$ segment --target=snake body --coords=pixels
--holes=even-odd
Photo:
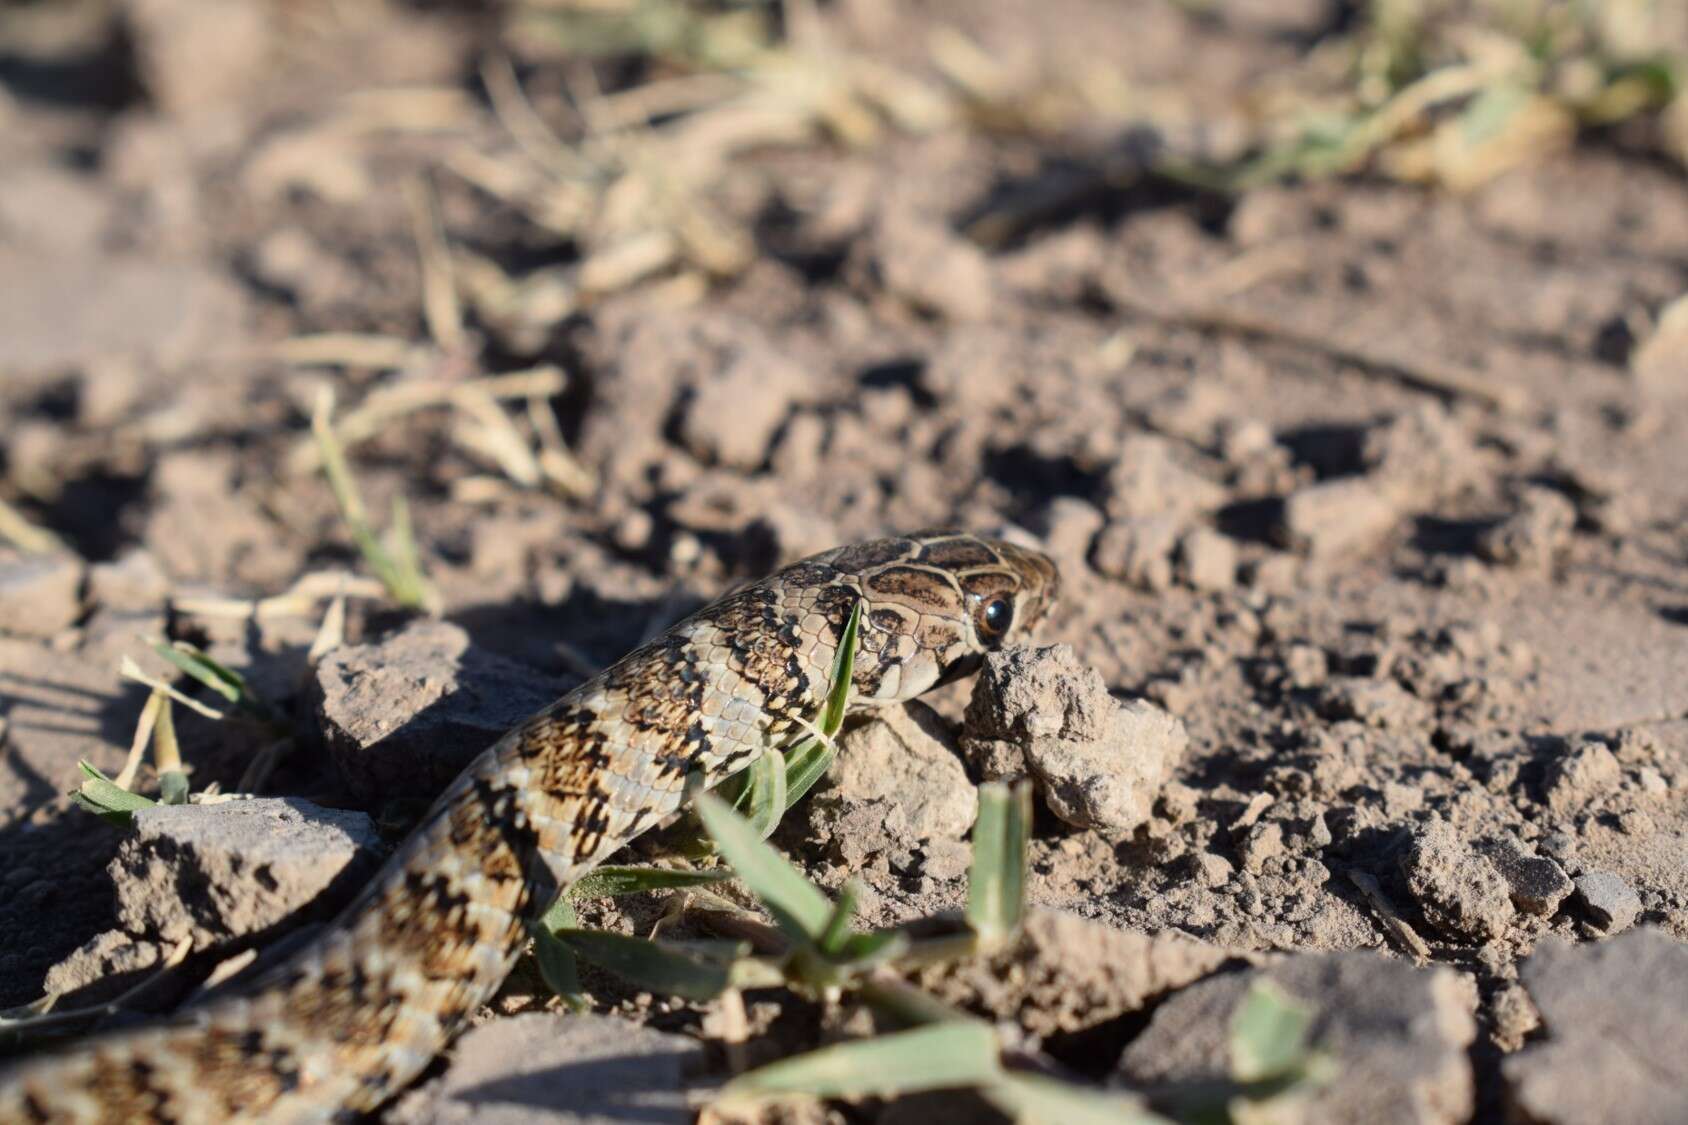
[[[0,1072],[0,1121],[135,1121],[324,1120],[376,1107],[415,1078],[500,986],[525,944],[528,928],[565,887],[618,847],[679,808],[688,785],[712,786],[786,740],[819,712],[829,691],[842,630],[857,601],[862,603],[859,649],[851,672],[854,703],[869,705],[903,701],[977,666],[984,652],[1022,635],[1047,613],[1059,582],[1053,564],[1037,551],[952,531],[866,541],[814,556],[716,601],[512,730],[465,769],[357,899],[315,940],[235,994],[209,1000],[161,1023],[92,1038]]]

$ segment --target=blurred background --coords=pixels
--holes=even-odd
[[[480,648],[566,687],[736,581],[851,538],[945,523],[1032,537],[1060,559],[1069,593],[1051,632],[1120,694],[1145,695],[1185,719],[1192,741],[1168,802],[1133,843],[1040,832],[1038,896],[1133,929],[1175,928],[1245,948],[1347,949],[1384,943],[1369,900],[1331,869],[1370,869],[1447,959],[1477,974],[1493,1053],[1477,1070],[1479,1100],[1499,1098],[1498,1054],[1523,1042],[1510,997],[1520,950],[1553,923],[1530,914],[1450,922],[1396,874],[1402,836],[1447,819],[1466,841],[1506,834],[1629,881],[1643,916],[1688,936],[1688,252],[1688,0],[928,0],[378,2],[374,0],[5,0],[0,18],[0,824],[60,824],[78,758],[116,774],[159,678],[187,687],[176,641],[238,673],[267,718],[257,729],[177,710],[193,784],[315,794],[333,772],[317,755],[322,653],[380,639],[408,615],[442,615]],[[43,869],[89,847],[69,882],[7,884],[0,981],[12,1004],[40,995],[44,973],[99,927],[74,921],[113,845],[70,831],[11,837]],[[886,868],[874,911],[901,917],[912,878]],[[1538,788],[1572,752],[1599,760],[1555,793]],[[965,686],[938,707],[958,719]]]

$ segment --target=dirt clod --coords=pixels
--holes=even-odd
[[[1576,507],[1564,495],[1551,489],[1531,488],[1524,493],[1517,512],[1483,533],[1478,542],[1478,549],[1486,560],[1502,565],[1546,567],[1568,543],[1577,518]]]
[[[25,555],[0,549],[0,630],[19,636],[51,637],[74,622],[80,614],[80,593],[84,572],[83,563],[72,554]]]
[[[1110,695],[1098,672],[1079,663],[1068,645],[990,653],[968,706],[962,744],[974,761],[994,761],[1013,752],[1002,745],[1018,747],[1048,806],[1065,821],[1118,838],[1145,821],[1163,781],[1182,755],[1189,739],[1180,721],[1146,701],[1119,702]]]
[[[1436,818],[1418,830],[1402,866],[1409,889],[1429,921],[1448,932],[1485,940],[1503,936],[1514,915],[1509,884],[1486,858],[1474,851],[1451,824]]]

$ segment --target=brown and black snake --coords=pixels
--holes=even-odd
[[[528,938],[528,928],[567,886],[616,849],[678,809],[691,787],[714,785],[790,739],[819,713],[828,694],[844,624],[860,601],[860,644],[852,671],[852,703],[867,706],[904,701],[976,668],[985,652],[1022,637],[1047,614],[1059,587],[1055,567],[1045,555],[1005,542],[951,531],[865,541],[808,558],[710,604],[515,728],[465,768],[365,890],[312,942],[238,991],[192,1006],[167,1021],[89,1038],[0,1071],[0,1122],[324,1120],[375,1108],[414,1079],[502,984]]]

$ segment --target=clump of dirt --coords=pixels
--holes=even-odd
[[[1648,1064],[1580,1039],[1549,968],[1599,983],[1603,1026],[1654,1028],[1665,992],[1649,983],[1688,936],[1688,402],[1680,361],[1688,237],[1682,173],[1624,127],[1454,193],[1363,177],[1213,193],[1157,171],[1154,153],[1235,153],[1246,94],[1336,29],[1319,4],[1195,14],[1164,3],[825,8],[827,97],[715,102],[712,62],[685,54],[734,25],[696,24],[699,38],[594,60],[559,52],[549,12],[367,3],[311,15],[253,0],[201,21],[187,4],[128,1],[8,12],[0,82],[0,367],[0,966],[0,1005],[155,967],[182,926],[118,924],[138,888],[117,834],[67,804],[79,759],[118,772],[147,693],[116,670],[175,676],[148,641],[185,640],[242,674],[270,709],[266,722],[175,710],[194,790],[261,775],[263,792],[400,829],[458,765],[510,723],[740,581],[845,540],[944,524],[1035,540],[1061,564],[1064,598],[1035,645],[993,656],[980,680],[852,725],[837,770],[775,837],[822,887],[859,880],[864,923],[897,925],[961,906],[978,781],[1027,774],[1041,791],[1027,894],[1039,908],[1021,948],[928,983],[975,1010],[1015,1020],[1095,1081],[1178,1082],[1223,1071],[1221,1023],[1247,972],[1277,978],[1319,1012],[1319,1043],[1377,1084],[1333,1086],[1317,1103],[1330,1118],[1468,1119],[1500,1108],[1578,1121],[1552,1072],[1604,1089]],[[378,586],[322,472],[309,424],[326,388],[369,519],[412,532],[440,619],[400,612]],[[751,1058],[788,1055],[840,1030],[803,1002],[753,997]],[[720,1039],[704,1012],[591,976],[596,1003],[655,1029]],[[588,923],[647,933],[665,903],[584,904]],[[999,92],[1077,60],[1086,78],[1017,102]],[[497,1010],[550,1004],[535,972],[521,969]],[[1397,1037],[1345,1022],[1344,1007],[1425,1025]],[[209,875],[248,907],[259,897],[232,858]],[[1680,1085],[1660,1080],[1633,1117],[1679,1105]],[[1095,109],[1110,89],[1148,116],[1123,123]]]

